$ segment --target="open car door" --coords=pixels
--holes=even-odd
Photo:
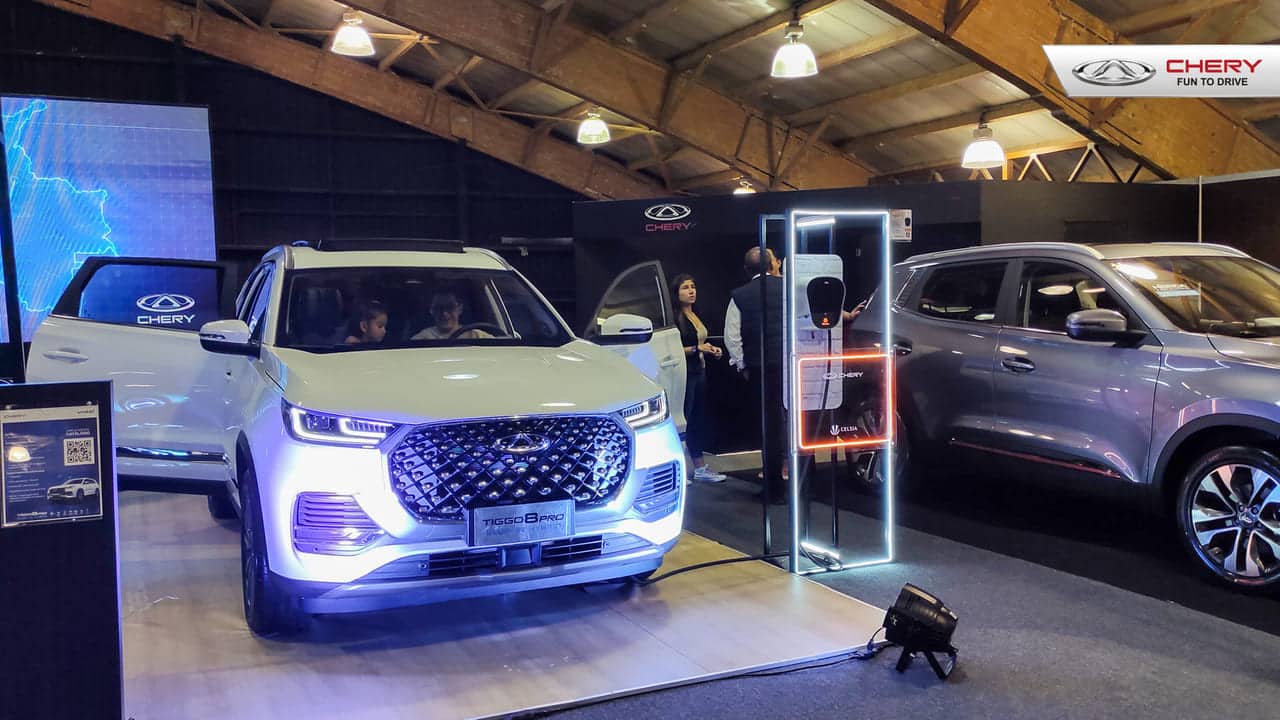
[[[652,323],[654,331],[649,341],[631,344],[609,345],[666,389],[670,412],[681,434],[685,431],[684,403],[686,380],[686,362],[663,269],[659,262],[652,261],[635,265],[620,273],[607,288],[583,331],[583,337],[589,341],[600,335],[604,322],[614,315],[625,313],[648,318]]]
[[[28,379],[33,382],[113,380],[114,428],[120,476],[132,487],[199,491],[226,481],[229,469],[223,446],[224,400],[227,390],[226,359],[201,349],[198,331],[205,322],[232,316],[230,296],[225,291],[226,267],[215,262],[93,256],[86,261],[32,339],[28,363]]]

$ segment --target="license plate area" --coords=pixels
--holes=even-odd
[[[473,547],[529,543],[572,537],[574,530],[574,501],[570,499],[500,506],[478,507],[468,510],[468,544]]]

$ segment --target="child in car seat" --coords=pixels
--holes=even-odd
[[[356,344],[381,343],[385,337],[388,318],[388,314],[384,306],[379,301],[367,301],[357,306],[357,313],[353,322],[351,332],[345,340],[345,344]]]

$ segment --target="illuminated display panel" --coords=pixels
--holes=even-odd
[[[892,442],[893,423],[884,422],[882,417],[878,426],[885,430],[884,436],[870,437],[858,434],[861,428],[854,426],[843,426],[838,422],[830,425],[829,432],[826,427],[809,428],[806,422],[822,415],[817,412],[801,412],[798,419],[799,425],[798,441],[801,450],[810,450],[848,447],[871,448]],[[831,382],[844,382],[845,378],[856,375],[860,378],[865,373],[874,374],[877,378],[882,375],[887,357],[884,352],[863,352],[850,354],[807,356],[797,358],[797,366],[802,378],[806,378],[813,370],[826,375]],[[883,406],[890,411],[893,393],[891,376],[883,379],[884,397],[890,400]],[[821,437],[825,434],[826,440],[811,442],[812,438]]]
[[[23,338],[28,341],[86,258],[95,255],[211,260],[215,258],[212,175],[207,109],[199,108],[95,102],[21,97],[0,97],[0,118],[3,124]],[[186,287],[157,287],[150,291],[195,294]],[[0,303],[0,327],[7,327],[6,312]]]

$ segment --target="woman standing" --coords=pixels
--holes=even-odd
[[[705,395],[705,357],[719,358],[723,355],[721,349],[707,342],[708,334],[706,328],[694,310],[697,294],[695,281],[691,275],[681,273],[672,282],[672,292],[676,321],[685,355],[687,375],[684,409],[687,422],[686,443],[694,468],[693,479],[704,482],[722,482],[726,476],[715,472],[706,466],[703,456],[707,433],[707,417]]]

